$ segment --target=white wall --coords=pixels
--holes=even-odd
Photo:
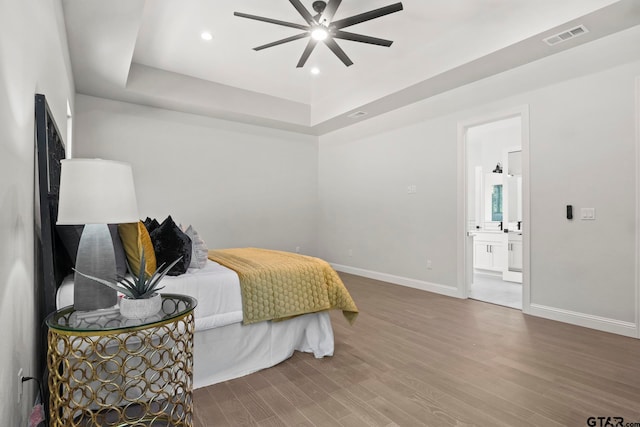
[[[531,267],[531,313],[631,335],[636,334],[635,251],[635,168],[634,77],[640,75],[640,52],[628,48],[640,45],[640,30],[636,28],[487,79],[320,137],[319,160],[320,232],[320,255],[344,269],[430,289],[444,284],[445,293],[454,294],[462,289],[457,249],[461,239],[457,234],[457,122],[529,104],[530,113]],[[576,207],[596,207],[597,221],[566,221],[564,206],[570,203]],[[417,194],[409,195],[406,190],[408,184],[417,184]],[[426,259],[432,259],[432,270],[426,268]]]
[[[34,383],[26,383],[21,404],[17,404],[18,370],[23,367],[24,375],[35,376],[37,371],[35,356],[36,348],[36,319],[34,277],[34,98],[35,93],[45,94],[62,134],[66,136],[66,104],[74,92],[68,57],[68,51],[60,1],[55,0],[0,1],[0,156],[2,163],[0,170],[0,299],[0,364],[0,424],[8,426],[24,426],[35,397]]]
[[[299,246],[301,253],[316,254],[317,192],[317,137],[252,126],[188,114],[113,101],[77,94],[75,120],[74,157],[97,157],[130,162],[133,167],[140,215],[163,219],[170,213],[175,221],[193,225],[211,248],[252,246],[293,251]]]

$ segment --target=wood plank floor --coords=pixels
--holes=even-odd
[[[623,417],[625,423],[640,423],[640,340],[615,335],[524,315],[520,311],[472,300],[460,300],[351,275],[340,273],[361,312],[354,326],[349,326],[339,311],[332,314],[335,337],[335,356],[318,360],[309,354],[296,353],[292,358],[272,368],[241,378],[194,391],[195,427],[252,425],[259,426],[441,426],[464,425],[491,426],[586,426],[588,417]]]

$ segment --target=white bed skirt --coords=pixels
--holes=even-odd
[[[329,313],[321,312],[296,317],[286,321],[276,322],[267,321],[245,326],[239,323],[195,332],[194,339],[194,388],[199,388],[247,375],[256,371],[273,366],[291,357],[295,350],[312,353],[317,358],[334,355],[334,338]]]

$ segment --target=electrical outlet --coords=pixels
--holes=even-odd
[[[349,257],[353,256],[353,252],[352,249],[349,249],[348,251],[348,255]]]
[[[297,252],[295,253],[300,253],[300,246],[296,246],[295,251]]]
[[[24,369],[20,368],[17,375],[18,379],[17,390],[17,402],[19,403],[21,402],[23,387],[23,370]]]
[[[429,270],[433,269],[432,268],[432,260],[428,259],[426,263],[426,268]]]

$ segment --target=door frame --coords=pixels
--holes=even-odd
[[[636,253],[635,260],[635,291],[636,295],[635,308],[636,317],[635,321],[636,337],[640,339],[640,76],[636,76],[635,81],[635,123],[636,139],[635,143],[636,153],[636,163],[635,167],[636,175],[636,236],[635,249]]]
[[[530,259],[531,229],[530,202],[530,148],[529,137],[530,131],[529,120],[529,106],[526,104],[458,121],[457,137],[458,143],[458,180],[457,184],[458,200],[458,210],[457,214],[458,232],[457,246],[458,266],[457,274],[459,297],[465,299],[469,298],[470,287],[473,271],[472,245],[469,241],[468,230],[469,219],[467,205],[468,180],[467,171],[467,132],[469,128],[492,122],[519,116],[521,120],[522,177],[523,225],[522,229],[523,235],[523,291],[522,300],[524,313],[530,313],[531,294],[530,289],[531,278]]]

